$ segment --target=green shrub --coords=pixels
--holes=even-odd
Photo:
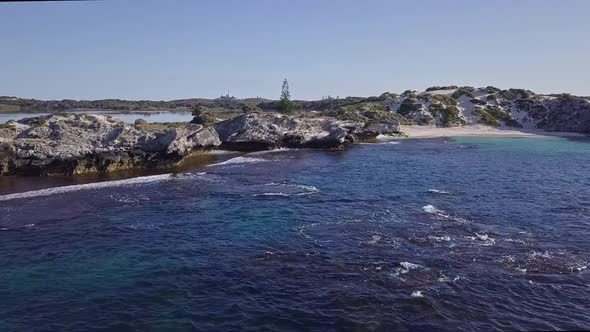
[[[407,90],[403,92],[402,95],[403,96],[410,98],[416,98],[417,96],[416,91],[412,90]]]
[[[380,100],[393,99],[398,98],[399,96],[398,94],[389,92],[382,93],[379,97]]]
[[[190,123],[192,123],[204,125],[210,125],[216,122],[216,117],[207,110],[207,108],[201,105],[194,105],[192,115],[194,116]]]
[[[484,101],[480,99],[474,98],[473,98],[469,100],[471,101],[471,102],[476,105],[486,105],[488,104]]]
[[[497,106],[486,106],[485,111],[493,116],[497,119],[506,121],[507,120],[511,119],[511,115]]]
[[[431,114],[432,114],[435,118],[438,114],[443,112],[445,108],[442,104],[438,103],[433,103],[432,105],[431,103],[428,109]]]
[[[416,104],[414,99],[410,98],[406,98],[402,103],[399,108],[397,112],[402,115],[406,116],[410,113],[412,112],[419,111],[420,107],[420,105]]]
[[[464,88],[461,88],[457,90],[450,96],[454,99],[458,100],[461,96],[465,95],[469,97],[470,98],[475,98],[475,95],[470,91]]]
[[[209,112],[204,112],[202,113],[194,116],[192,120],[191,119],[191,123],[205,125],[210,125],[216,122],[217,120],[215,116]]]
[[[484,124],[492,126],[496,126],[499,124],[497,119],[492,115],[485,111],[483,108],[479,107],[475,107],[474,110],[475,113],[480,115],[480,122]]]
[[[457,107],[453,106],[449,106],[443,110],[442,113],[442,123],[444,126],[459,125],[464,125],[465,121],[459,116],[459,110]]]
[[[246,114],[254,113],[258,113],[262,110],[255,105],[247,103],[243,103],[241,106],[241,108],[242,112]]]
[[[459,87],[455,85],[450,85],[452,86],[433,86],[426,89],[427,93],[429,91],[446,90],[458,89]]]
[[[328,111],[327,115],[335,118],[340,120],[347,121],[361,122],[366,123],[367,119],[366,117],[360,115],[356,110],[344,108],[340,108],[340,109]]]
[[[487,106],[486,108],[476,107],[473,111],[481,116],[481,122],[488,125],[495,126],[499,126],[499,120],[504,121],[506,125],[516,127],[522,127],[518,122],[513,119],[509,113],[496,106]]]
[[[458,104],[456,100],[451,97],[447,95],[434,95],[432,96],[431,97],[431,101],[437,101],[442,102],[448,105],[456,106]]]
[[[494,94],[502,90],[499,90],[501,89],[492,86],[488,86],[484,89],[487,93],[492,94]]]
[[[485,98],[489,101],[496,101],[497,99],[496,95],[495,94],[491,94],[489,95]]]

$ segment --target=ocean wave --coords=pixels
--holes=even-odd
[[[364,145],[397,145],[401,143],[399,141],[395,141],[391,140],[392,141],[388,141],[370,142],[363,142],[357,144]]]
[[[433,240],[439,242],[447,242],[451,241],[451,240],[450,236],[446,236],[447,235],[443,236],[428,236],[428,239]]]
[[[427,205],[422,207],[423,211],[429,214],[432,214],[442,219],[452,220],[453,221],[461,223],[468,223],[469,221],[463,218],[455,216],[449,214],[445,211],[437,208],[432,205]]]
[[[584,271],[588,269],[588,262],[568,253],[565,251],[552,252],[546,251],[531,251],[523,255],[508,255],[502,256],[499,260],[499,262],[508,268],[517,272],[528,274],[531,273],[576,273]]]
[[[466,238],[472,241],[476,241],[480,242],[483,246],[490,246],[495,245],[496,240],[495,239],[490,237],[489,235],[484,233],[480,234],[481,233],[475,233],[475,236],[467,236]]]
[[[407,274],[412,271],[415,270],[423,269],[424,270],[428,270],[427,268],[421,265],[409,262],[400,262],[398,267],[396,268],[394,273],[393,274],[394,277],[398,277],[398,278],[402,275]]]
[[[424,296],[421,291],[414,291],[411,293],[411,297],[418,298],[423,298]]]
[[[171,180],[178,177],[171,173],[167,174],[139,177],[122,180],[99,182],[86,184],[66,186],[50,188],[13,194],[9,194],[0,196],[0,201],[5,201],[28,198],[49,196],[80,191],[114,187],[142,184]]]
[[[230,159],[223,162],[212,164],[208,166],[220,166],[233,165],[250,164],[264,162],[271,161],[265,159],[249,157],[242,156],[236,157]]]
[[[275,153],[286,152],[290,152],[299,150],[301,149],[289,148],[280,148],[276,149],[260,151],[253,152],[246,154],[250,156],[263,155]]]
[[[451,195],[452,193],[450,191],[435,189],[430,189],[426,192],[434,194],[448,195]]]
[[[280,187],[284,189],[294,188],[295,190],[291,192],[284,192],[280,191],[274,192],[266,192],[252,195],[256,197],[259,196],[281,196],[285,197],[296,196],[302,196],[314,194],[320,191],[317,187],[309,185],[289,184],[285,183],[281,183],[271,182],[273,183],[268,183],[263,186],[275,186]]]

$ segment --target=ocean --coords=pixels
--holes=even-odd
[[[229,155],[213,164],[198,166],[176,174],[156,174],[104,182],[75,184],[39,178],[36,184],[18,186],[18,192],[3,190],[0,201],[0,331],[104,330],[215,331],[445,330],[449,331],[590,329],[590,240],[590,140],[552,137],[516,138],[465,138],[407,139],[355,145],[343,151],[287,150]]]

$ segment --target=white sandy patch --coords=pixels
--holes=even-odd
[[[427,91],[423,92],[423,94],[434,95],[451,95],[458,89],[448,89],[444,90],[439,90]]]
[[[536,129],[529,129],[499,128],[482,125],[476,125],[457,127],[449,127],[449,128],[429,126],[403,125],[399,127],[403,133],[407,134],[409,138],[429,138],[442,137],[465,136],[507,137],[526,137],[549,136],[576,137],[585,137],[586,135],[580,133],[564,132],[552,132]]]

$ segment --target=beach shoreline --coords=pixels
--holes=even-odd
[[[493,137],[545,137],[549,136],[568,137],[590,137],[584,133],[567,132],[556,132],[546,131],[539,129],[502,128],[480,125],[476,125],[457,127],[438,127],[430,126],[408,125],[401,125],[400,130],[410,138],[434,138],[445,137],[468,136]]]

